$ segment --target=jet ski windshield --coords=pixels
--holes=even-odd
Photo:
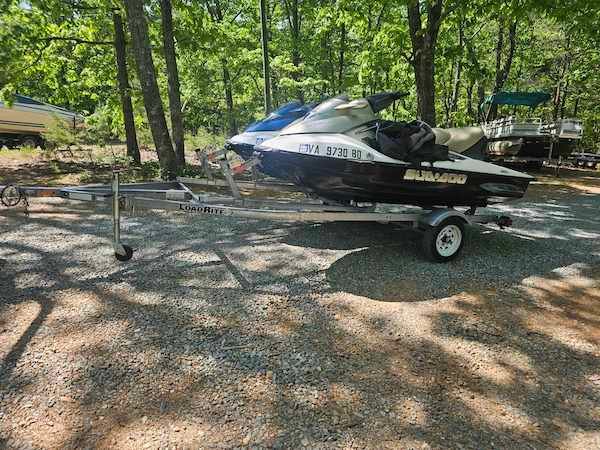
[[[290,112],[303,106],[303,104],[299,101],[293,101],[283,105],[277,109],[272,112],[269,116],[282,115],[284,115]]]
[[[269,116],[262,120],[253,123],[246,128],[245,132],[276,131],[281,129],[292,123],[298,119],[304,117],[312,108],[314,104],[305,105],[298,101],[294,101],[286,104],[271,113]]]
[[[313,110],[301,121],[290,125],[282,131],[282,135],[313,133],[343,133],[351,129],[366,123],[374,121],[377,119],[368,102],[364,99],[360,99],[352,101],[346,96],[338,96],[322,103]]]
[[[313,120],[318,120],[327,118],[336,115],[336,107],[345,104],[349,102],[349,98],[346,96],[338,96],[325,101],[316,107],[309,113],[305,119],[306,121]]]

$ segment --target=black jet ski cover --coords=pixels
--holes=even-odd
[[[366,97],[366,99],[371,107],[374,113],[376,113],[386,108],[396,100],[397,100],[408,95],[408,93],[399,92],[398,90],[394,92],[387,92],[376,94]]]
[[[381,121],[377,123],[376,140],[381,152],[386,155],[396,159],[412,163],[429,162],[450,160],[447,146],[435,144],[435,135],[429,125],[421,121],[413,121],[409,123],[403,122]]]

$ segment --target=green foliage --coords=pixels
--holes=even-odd
[[[102,146],[104,146],[118,139],[122,139],[123,135],[123,124],[120,115],[115,113],[115,107],[106,103],[98,106],[93,114],[86,118],[87,141]]]
[[[60,119],[58,116],[54,115],[52,120],[43,134],[44,139],[49,149],[65,147],[71,145],[82,145],[86,139],[86,129],[82,126],[75,127],[70,123]]]
[[[435,60],[437,116],[439,124],[457,126],[475,123],[480,94],[489,94],[495,83],[498,34],[503,28],[505,47],[501,54],[503,62],[508,57],[506,30],[510,21],[518,19],[515,55],[504,89],[542,90],[561,97],[536,111],[536,115],[578,116],[585,123],[584,148],[600,147],[600,3],[588,1],[514,0],[498,2],[479,0],[444,0],[444,17],[439,34]],[[411,94],[385,115],[398,119],[410,119],[416,115],[415,81],[411,64],[412,48],[407,19],[407,2],[391,2],[387,0],[301,0],[295,1],[267,0],[273,99],[276,106],[301,96],[307,102],[344,92],[356,97],[386,90],[403,90]],[[8,100],[17,92],[88,114],[86,139],[103,145],[124,138],[120,101],[116,85],[110,9],[118,3],[107,0],[66,1],[58,0],[5,0],[6,7],[0,13],[0,96]],[[230,115],[240,128],[263,115],[262,74],[258,4],[255,0],[206,1],[172,0],[187,145],[190,149],[222,144]],[[165,106],[167,87],[162,48],[158,1],[146,2],[156,67]],[[130,56],[130,76],[139,144],[153,146],[138,83]],[[229,112],[225,92],[230,87],[234,108]],[[455,85],[459,87],[456,105],[451,105]],[[459,43],[459,29],[464,31],[463,43]],[[98,9],[76,9],[77,4]],[[461,76],[456,84],[457,66]],[[293,6],[299,6],[295,17]]]
[[[198,149],[202,149],[210,147],[215,148],[222,147],[225,142],[225,135],[219,135],[208,132],[205,128],[200,128],[195,131],[195,134],[187,133],[185,137],[185,145],[188,150]]]

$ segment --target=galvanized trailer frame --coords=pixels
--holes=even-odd
[[[5,206],[14,207],[21,203],[28,207],[30,197],[56,197],[68,200],[85,201],[94,203],[111,204],[113,229],[112,240],[115,256],[118,260],[127,261],[133,256],[133,249],[121,241],[121,213],[123,209],[134,211],[140,209],[178,211],[194,215],[228,216],[234,218],[287,221],[314,222],[331,222],[335,221],[400,223],[425,231],[427,240],[427,233],[438,233],[444,224],[460,228],[464,225],[494,223],[502,228],[512,224],[510,217],[492,214],[477,214],[474,208],[464,211],[448,208],[434,208],[429,210],[393,205],[370,204],[366,205],[350,205],[334,204],[318,199],[305,198],[301,200],[264,198],[259,199],[241,195],[241,190],[256,192],[262,190],[303,194],[293,185],[276,181],[235,182],[227,160],[220,165],[225,179],[210,179],[180,178],[172,182],[120,184],[120,171],[113,172],[111,185],[91,185],[71,187],[0,186],[0,198]],[[193,187],[216,187],[228,187],[232,195],[193,191]],[[434,260],[443,261],[453,258],[453,254],[448,258],[441,258],[437,255],[432,255]],[[463,243],[461,233],[458,251]]]

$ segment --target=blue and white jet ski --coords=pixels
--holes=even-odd
[[[316,104],[304,104],[298,101],[294,101],[286,104],[271,113],[266,118],[251,124],[242,133],[232,137],[226,143],[226,149],[232,150],[245,160],[250,159],[254,151],[254,146],[274,137],[278,135],[282,129],[294,122],[304,117],[313,109]]]

